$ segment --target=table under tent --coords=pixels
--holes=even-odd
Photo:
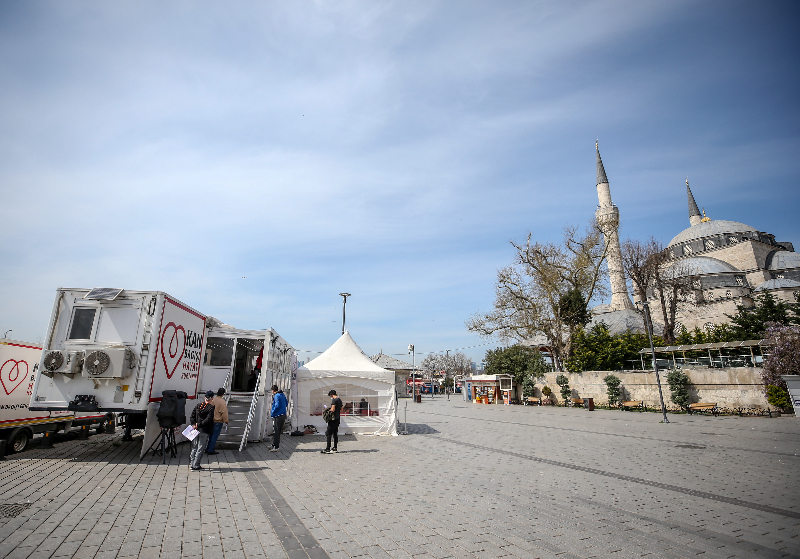
[[[347,331],[325,352],[297,370],[297,420],[300,426],[312,425],[321,433],[325,432],[326,424],[322,417],[323,410],[332,403],[328,393],[333,388],[343,403],[339,433],[397,435],[397,427],[395,383],[395,372],[379,367],[363,352]]]

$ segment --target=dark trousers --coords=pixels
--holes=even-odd
[[[338,429],[341,421],[338,419],[332,421],[328,422],[326,432],[326,450],[330,450],[332,448],[338,448]],[[331,438],[333,438],[333,446],[331,446]]]
[[[286,418],[286,415],[279,416],[273,417],[273,441],[272,446],[275,448],[279,448],[280,442],[280,436],[283,429]]]

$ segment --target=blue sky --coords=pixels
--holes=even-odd
[[[594,142],[597,138],[622,222],[621,237],[670,239],[688,225],[684,180],[688,176],[699,205],[713,218],[740,221],[800,245],[797,215],[800,142],[798,4],[791,2],[371,2],[192,2],[0,2],[0,327],[17,339],[34,341],[45,332],[56,288],[106,286],[165,291],[195,308],[241,328],[274,328],[298,350],[322,351],[337,339],[341,326],[341,291],[349,291],[347,328],[366,353],[403,354],[412,342],[420,353],[486,344],[463,326],[473,312],[491,309],[496,269],[512,261],[511,239],[558,240],[564,225],[584,225],[596,208]],[[492,343],[464,351],[478,362]]]

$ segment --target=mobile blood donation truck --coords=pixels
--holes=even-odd
[[[84,413],[78,414],[68,411],[57,410],[51,411],[30,411],[29,406],[42,351],[41,345],[7,339],[0,339],[0,439],[6,440],[6,451],[21,452],[26,449],[34,434],[49,431],[67,431],[80,425],[103,424],[110,418],[106,415],[101,413]]]
[[[161,433],[156,415],[164,391],[171,390],[187,393],[186,413],[187,418],[200,391],[208,388],[201,381],[210,327],[222,325],[219,321],[199,312],[166,293],[157,291],[138,291],[110,288],[81,289],[58,288],[30,403],[30,409],[36,411],[63,412],[67,411],[124,413],[127,427],[145,430],[142,456]],[[227,378],[215,370],[213,385],[231,386],[232,363],[226,363]],[[254,413],[248,413],[247,428],[252,427]],[[259,335],[269,338],[272,331],[262,331]],[[236,330],[231,328],[231,338],[237,337]]]

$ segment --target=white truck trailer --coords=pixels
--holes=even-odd
[[[104,424],[109,418],[105,413],[84,413],[78,414],[68,411],[31,411],[29,406],[42,352],[42,345],[8,339],[0,339],[0,439],[6,440],[6,451],[21,452],[25,450],[35,433],[65,431],[80,425]]]
[[[36,411],[120,412],[125,414],[127,426],[145,429],[142,456],[160,433],[156,414],[164,390],[184,391],[187,395],[187,418],[199,394],[210,388],[228,387],[238,381],[241,388],[241,378],[258,343],[271,345],[264,357],[295,351],[272,330],[252,332],[226,328],[219,321],[197,311],[166,293],[155,291],[137,291],[107,288],[82,289],[60,288],[57,292],[39,368],[31,393],[30,409]],[[271,403],[271,394],[263,394],[263,386],[271,383],[279,365],[262,367],[258,391],[248,391],[251,402],[242,429],[243,441],[264,437],[266,426],[263,408]],[[226,332],[220,337],[233,341],[234,352],[226,359],[221,348],[218,361],[207,346],[217,328]],[[249,354],[236,350],[238,338],[248,339]],[[203,381],[204,366],[209,368],[207,380]]]

